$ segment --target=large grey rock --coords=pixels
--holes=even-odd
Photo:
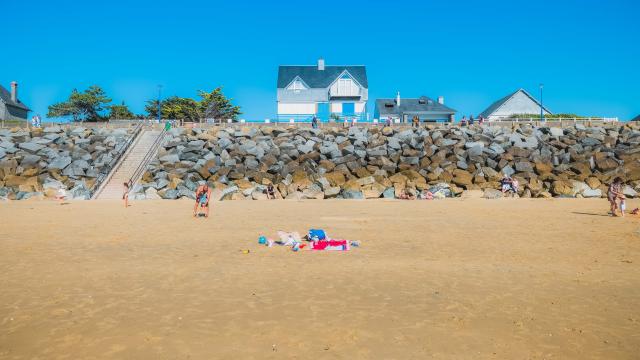
[[[70,165],[72,161],[71,157],[67,156],[60,156],[51,161],[47,167],[47,169],[52,170],[61,170],[65,168],[69,165]]]
[[[22,142],[24,143],[20,143],[18,147],[21,149],[28,151],[32,153],[35,153],[44,147],[43,145],[33,142]]]
[[[160,161],[164,163],[174,164],[180,161],[180,158],[178,154],[168,154],[159,158]]]
[[[351,190],[343,190],[342,193],[342,197],[345,199],[364,199],[364,195],[361,191]]]

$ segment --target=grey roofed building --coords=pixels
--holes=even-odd
[[[638,115],[638,116],[631,120],[632,121],[639,121],[640,123],[640,115]]]
[[[365,66],[358,65],[350,66],[324,66],[322,71],[316,66],[284,65],[279,67],[277,88],[285,88],[297,77],[301,78],[303,82],[311,88],[327,88],[346,70],[363,88],[368,88],[368,83]]]
[[[0,84],[0,120],[27,120],[28,112],[31,111],[27,106],[18,99],[17,92],[17,82],[11,82],[11,91],[9,91]]]
[[[508,118],[514,115],[525,114],[540,114],[541,103],[532,96],[525,90],[521,88],[497,101],[492,104],[479,115],[488,120],[495,120],[504,118]],[[546,107],[542,106],[542,107],[546,116],[552,114]]]
[[[396,99],[376,99],[375,112],[374,117],[381,120],[392,119],[398,120],[402,122],[410,122],[414,116],[418,116],[421,122],[450,122],[454,121],[455,110],[444,105],[444,97],[439,97],[437,102],[426,96],[422,96],[418,98],[400,98],[399,93]]]

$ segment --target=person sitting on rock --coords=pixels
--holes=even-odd
[[[266,192],[268,200],[269,199],[276,199],[275,194],[275,189],[272,183],[269,183],[267,186]]]
[[[519,183],[517,179],[516,178],[512,178],[511,181],[511,190],[513,191],[513,195],[514,195],[518,194],[519,188]]]
[[[200,185],[196,190],[196,202],[194,208],[194,218],[199,214],[198,207],[201,209],[204,209],[204,216],[208,218],[209,214],[209,203],[211,196],[211,190],[206,183],[204,185]]]
[[[624,199],[623,188],[622,190],[623,181],[620,177],[616,177],[609,187],[607,193],[607,197],[610,203],[610,216],[618,216],[617,211],[619,207],[618,201]]]
[[[420,199],[425,200],[433,200],[434,198],[434,197],[433,193],[428,190],[423,190],[420,195]]]
[[[401,194],[399,198],[399,199],[406,200],[414,200],[415,198],[413,194],[408,190],[410,189],[405,188]]]
[[[510,176],[509,176],[505,174],[503,178],[500,181],[501,187],[501,191],[503,194],[507,194],[509,192],[513,190],[512,183],[513,181]]]

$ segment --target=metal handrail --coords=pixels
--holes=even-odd
[[[151,146],[149,150],[145,155],[143,159],[137,168],[136,168],[128,182],[128,194],[132,190],[134,186],[142,175],[160,147],[164,141],[167,130],[163,129],[158,137]]]
[[[120,148],[117,153],[116,157],[111,160],[108,165],[102,167],[99,174],[96,178],[96,182],[93,187],[90,193],[90,197],[92,198],[111,172],[119,161],[136,139],[142,130],[145,123],[141,121],[135,127],[132,134],[127,141],[121,144]]]

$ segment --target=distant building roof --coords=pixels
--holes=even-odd
[[[325,70],[319,70],[317,65],[307,66],[287,65],[283,65],[279,67],[277,88],[286,88],[296,77],[300,77],[310,88],[328,88],[345,70],[363,87],[368,89],[368,84],[365,66],[325,66]]]
[[[640,121],[640,115],[639,115],[632,120],[633,121]]]
[[[521,88],[495,102],[492,104],[479,115],[483,117],[487,118],[517,94],[521,92],[530,98],[534,102],[539,106],[541,106],[539,102],[525,90]],[[547,113],[552,114],[546,107],[542,106]]]
[[[437,102],[430,98],[422,95],[420,98],[401,98],[400,102],[400,106],[397,106],[396,99],[376,99],[376,106],[380,116],[391,115],[400,115],[404,113],[416,113],[414,114],[424,113],[455,114],[457,111]]]
[[[15,102],[11,99],[11,95],[10,91],[9,91],[1,85],[0,86],[0,99],[7,105],[12,106],[29,111],[31,110],[17,98],[17,102]]]

